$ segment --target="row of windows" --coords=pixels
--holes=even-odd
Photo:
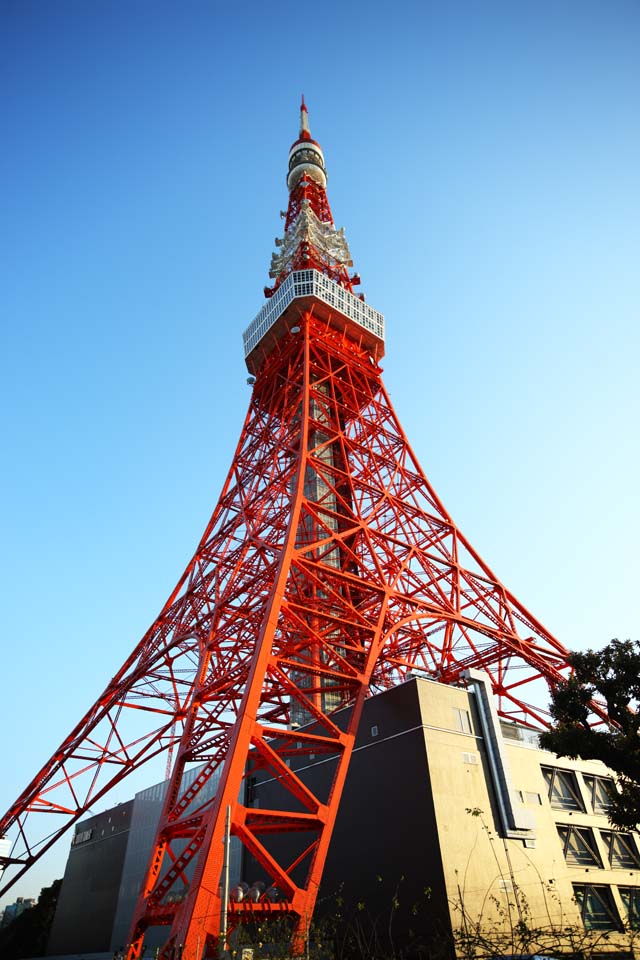
[[[593,866],[602,868],[605,862],[613,869],[640,869],[640,858],[635,838],[632,834],[603,830],[595,831],[590,828],[565,824],[557,824],[557,831],[563,847],[563,851],[567,864],[574,866],[587,867]],[[596,834],[598,833],[601,841],[599,846]],[[606,861],[602,861],[605,851]]]
[[[584,796],[580,788],[575,772],[552,767],[541,767],[547,786],[549,799],[551,806],[557,809],[582,812],[586,811]],[[610,778],[581,774],[585,792],[591,812],[598,814],[604,814],[608,812],[615,789],[614,781]]]
[[[367,304],[315,270],[295,271],[280,286],[272,298],[265,304],[243,333],[243,340],[247,357],[295,297],[315,295],[360,325],[371,331],[380,339],[384,340],[384,317]]]
[[[611,888],[604,885],[580,884],[573,884],[574,894],[585,928],[592,930],[619,930],[623,926],[623,922],[618,912]],[[632,929],[640,929],[640,887],[617,887],[626,915],[624,919]]]

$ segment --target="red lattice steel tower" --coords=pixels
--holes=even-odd
[[[216,951],[221,923],[220,885],[227,809],[233,834],[259,865],[271,887],[259,901],[233,902],[227,911],[230,928],[245,918],[290,918],[295,949],[311,917],[365,697],[417,671],[446,683],[462,682],[469,667],[483,672],[492,685],[500,715],[544,727],[546,714],[534,705],[536,682],[556,683],[566,672],[566,651],[495,576],[454,524],[416,461],[382,383],[379,364],[384,348],[384,318],[352,291],[357,283],[343,231],[335,228],[327,198],[323,153],[310,134],[303,100],[300,133],[289,154],[289,203],[283,240],[277,240],[266,303],[244,333],[246,362],[255,384],[239,443],[218,503],[194,556],[159,616],[108,687],[0,823],[0,835],[16,830],[19,842],[8,859],[18,877],[97,800],[153,756],[174,748],[176,757],[146,879],[135,913],[129,957],[140,956],[145,931],[152,925],[167,925],[166,956],[180,946],[185,960]],[[319,796],[289,760],[323,754],[334,771],[329,789]],[[244,786],[257,771],[278,781],[282,800],[276,809],[255,809]],[[279,853],[285,846],[297,852],[284,863]]]

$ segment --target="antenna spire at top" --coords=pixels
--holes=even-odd
[[[308,119],[308,111],[303,94],[302,93],[300,111],[300,138],[307,139],[311,138]]]

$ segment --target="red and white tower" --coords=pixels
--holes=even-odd
[[[185,960],[216,952],[222,919],[221,879],[225,822],[261,868],[269,887],[258,901],[231,902],[226,917],[231,928],[248,916],[290,918],[295,947],[313,910],[365,697],[418,672],[446,683],[463,683],[468,669],[480,670],[492,686],[499,714],[537,727],[547,723],[535,682],[556,683],[566,671],[566,651],[495,576],[453,522],[418,464],[382,384],[379,362],[384,353],[384,318],[359,295],[344,231],[335,228],[326,193],[326,172],[322,149],[311,136],[303,100],[300,133],[289,153],[289,202],[283,239],[277,240],[265,305],[243,333],[247,366],[255,382],[240,439],[218,503],[192,559],[157,619],[107,688],[0,822],[0,835],[17,832],[18,842],[7,861],[17,878],[101,797],[156,754],[174,748],[176,757],[146,879],[136,910],[129,957],[139,957],[146,929],[161,924],[167,927],[166,957],[179,945]],[[281,801],[276,809],[253,809],[245,785],[259,771],[280,784]],[[324,755],[333,770],[330,788],[320,796],[291,756]],[[293,844],[297,853],[283,863],[278,851]]]

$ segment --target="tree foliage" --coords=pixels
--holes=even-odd
[[[0,957],[4,960],[17,960],[28,957],[44,955],[62,881],[58,879],[50,886],[42,889],[36,905],[26,910],[0,931]]]
[[[564,757],[601,760],[618,775],[618,791],[613,795],[609,815],[612,824],[625,829],[635,828],[640,822],[640,715],[637,710],[640,699],[640,643],[630,640],[622,641],[614,639],[600,651],[589,650],[572,654],[567,658],[573,670],[570,680],[557,686],[552,692],[551,713],[556,723],[540,737],[541,747]],[[610,724],[594,725],[593,702],[604,705]]]

